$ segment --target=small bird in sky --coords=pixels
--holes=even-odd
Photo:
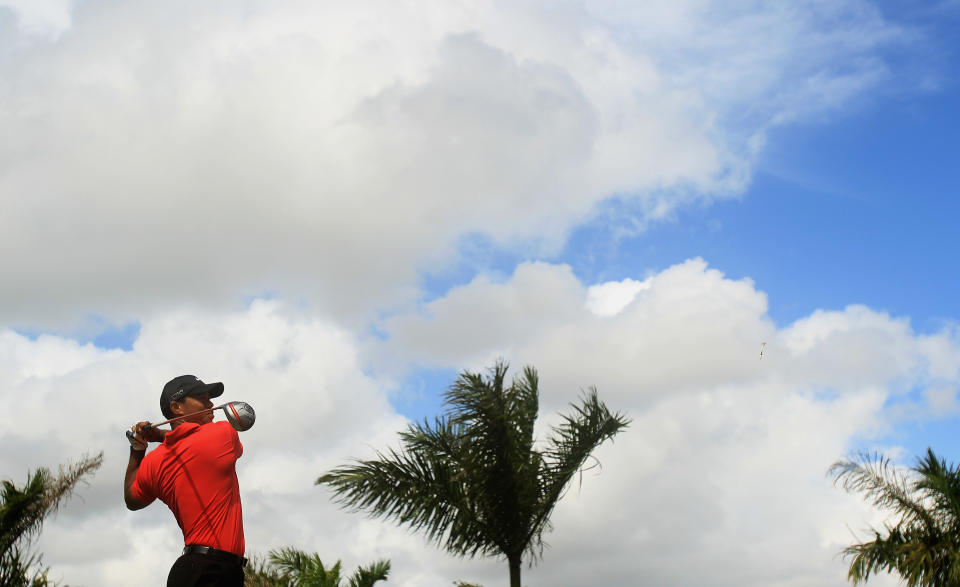
[[[767,343],[766,342],[762,342],[761,348],[760,351],[760,359],[762,360],[764,353],[765,347]]]

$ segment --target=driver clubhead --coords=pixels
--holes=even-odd
[[[234,428],[239,431],[244,431],[248,430],[254,425],[256,417],[254,409],[248,403],[237,401],[227,403],[224,407],[224,411],[227,419]]]

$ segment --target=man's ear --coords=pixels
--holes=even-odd
[[[169,405],[171,411],[177,416],[184,415],[183,404],[178,401],[171,401]]]

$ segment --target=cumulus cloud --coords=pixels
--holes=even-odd
[[[0,292],[0,322],[17,326],[60,328],[91,312],[117,322],[188,303],[222,307],[246,296],[284,293],[346,318],[376,308],[398,306],[415,298],[418,270],[452,261],[459,238],[480,232],[510,247],[520,242],[549,252],[603,200],[614,195],[635,202],[642,216],[660,218],[685,201],[738,194],[748,180],[760,138],[772,125],[829,111],[884,79],[882,53],[905,36],[865,2],[805,3],[786,10],[758,3],[744,9],[708,2],[677,2],[666,8],[615,2],[569,4],[356,2],[343,6],[291,1],[205,4],[98,1],[12,4],[12,13],[22,20],[35,17],[60,31],[52,37],[11,30],[0,50],[0,120],[6,139],[0,149],[0,251],[0,271],[19,286]]]
[[[399,372],[411,364],[480,369],[498,355],[540,368],[543,430],[576,398],[577,390],[595,384],[606,403],[634,419],[630,429],[595,454],[602,467],[585,471],[558,506],[543,563],[525,572],[530,584],[635,584],[639,572],[650,585],[842,585],[845,569],[836,554],[850,539],[850,531],[881,520],[858,499],[830,486],[825,469],[853,447],[872,442],[901,416],[892,404],[916,403],[915,417],[954,405],[960,373],[960,341],[952,331],[918,337],[905,321],[857,305],[838,312],[818,312],[780,329],[768,319],[766,297],[750,280],[731,280],[696,258],[639,280],[585,286],[565,266],[537,263],[522,265],[505,281],[481,277],[408,315],[394,317],[381,325],[387,339],[370,340],[276,300],[256,300],[243,310],[214,313],[185,308],[146,319],[131,351],[108,351],[50,335],[31,339],[6,329],[0,336],[0,369],[5,381],[0,397],[11,408],[0,414],[0,470],[14,472],[64,462],[86,452],[106,451],[103,469],[45,528],[40,544],[46,563],[71,584],[126,585],[136,576],[146,584],[161,584],[181,542],[171,514],[160,503],[138,513],[124,510],[118,490],[128,451],[121,431],[139,418],[159,418],[159,387],[173,375],[188,372],[227,384],[224,398],[248,401],[258,412],[257,426],[242,435],[247,450],[239,465],[249,550],[256,554],[285,544],[304,548],[351,567],[380,558],[393,560],[392,583],[407,587],[441,587],[459,579],[493,585],[503,580],[505,566],[497,560],[460,561],[401,528],[340,510],[313,481],[322,471],[395,444],[405,424],[385,399]],[[769,355],[759,359],[759,341],[768,340]],[[77,534],[99,548],[77,547]]]
[[[389,353],[436,366],[455,364],[481,366],[496,356],[524,357],[576,388],[592,384],[605,388],[629,388],[628,393],[657,394],[667,390],[691,389],[712,382],[730,381],[755,370],[761,341],[774,339],[775,328],[766,314],[767,298],[747,280],[735,282],[725,279],[719,271],[707,268],[703,260],[693,260],[646,279],[646,288],[633,287],[634,296],[614,318],[597,314],[590,308],[596,302],[567,266],[542,263],[520,265],[508,283],[491,283],[483,276],[422,307],[419,313],[392,317],[384,323],[390,336]],[[592,287],[592,292],[618,289],[631,281]],[[593,373],[593,381],[576,381],[574,374]],[[699,369],[686,369],[693,356]],[[510,341],[510,347],[503,348],[501,340]],[[632,385],[641,380],[641,389]]]
[[[208,381],[224,381],[226,388],[224,399],[247,401],[258,411],[257,424],[241,438],[247,447],[238,469],[244,493],[248,540],[252,549],[299,543],[308,535],[319,540],[325,552],[338,553],[337,536],[322,519],[335,509],[313,484],[314,478],[349,455],[369,452],[369,444],[386,444],[404,421],[392,411],[379,383],[362,373],[353,336],[323,321],[299,319],[275,302],[259,301],[242,312],[212,315],[182,310],[146,322],[131,352],[108,351],[49,336],[33,340],[6,330],[0,338],[0,367],[5,379],[0,398],[11,407],[0,416],[3,450],[0,456],[0,470],[18,482],[33,467],[58,465],[86,453],[105,452],[104,466],[47,527],[40,546],[47,562],[72,584],[129,585],[133,577],[144,577],[142,584],[160,584],[183,542],[171,515],[161,504],[135,514],[125,510],[119,492],[127,455],[123,431],[138,419],[160,420],[159,393],[164,383],[177,374],[193,373]],[[79,547],[76,536],[85,536]]]
[[[540,368],[545,425],[588,385],[635,420],[629,431],[598,453],[603,471],[589,470],[556,511],[546,563],[527,572],[530,584],[635,584],[690,585],[841,585],[843,565],[834,555],[850,538],[845,528],[875,515],[825,482],[825,468],[855,443],[869,441],[899,419],[957,412],[960,336],[953,330],[919,337],[907,320],[860,306],[814,313],[782,328],[768,318],[766,295],[749,280],[731,280],[699,259],[621,282],[584,284],[563,264],[524,262],[506,280],[483,275],[419,306],[418,274],[456,261],[458,242],[473,234],[544,259],[609,197],[628,202],[639,224],[666,217],[680,205],[736,195],[746,187],[767,133],[778,125],[827,115],[881,85],[889,74],[885,52],[910,45],[912,37],[865,1],[729,4],[697,0],[645,5],[629,2],[538,3],[369,1],[338,5],[304,2],[0,1],[0,272],[13,287],[0,288],[0,397],[10,408],[0,415],[0,471],[15,473],[105,450],[104,469],[45,529],[40,545],[47,564],[72,585],[162,584],[181,537],[161,504],[134,514],[122,509],[119,488],[127,453],[122,431],[134,421],[154,415],[162,382],[184,371],[227,383],[227,398],[251,402],[259,414],[240,464],[248,544],[254,552],[291,544],[353,566],[383,557],[394,561],[391,585],[438,587],[459,579],[491,585],[503,582],[504,564],[452,559],[401,529],[340,511],[312,480],[332,466],[390,445],[404,424],[385,396],[412,365],[482,369],[498,356]],[[108,351],[61,336],[18,333],[128,320],[141,324],[131,351]],[[384,339],[367,338],[371,319]]]
[[[609,282],[592,286],[587,291],[587,300],[586,305],[591,312],[599,316],[612,316],[617,314],[636,297],[640,291],[648,289],[650,285],[648,281],[636,281],[629,278],[619,282]]]
[[[0,18],[2,18],[2,10],[7,9],[12,13],[21,32],[28,36],[40,36],[46,38],[55,37],[71,27],[71,16],[72,0],[0,0]]]
[[[482,369],[498,356],[510,358],[516,368],[531,363],[541,371],[541,406],[547,424],[584,388],[594,384],[609,406],[634,416],[632,428],[597,453],[603,470],[587,472],[558,509],[547,564],[531,573],[531,580],[548,584],[634,584],[638,572],[649,585],[841,585],[845,568],[836,553],[851,540],[851,532],[877,522],[877,515],[831,486],[824,474],[829,465],[855,447],[873,444],[908,412],[927,419],[938,406],[955,406],[960,370],[960,341],[951,330],[932,335],[916,335],[907,321],[857,305],[833,312],[820,311],[780,329],[768,318],[766,296],[748,280],[733,281],[697,258],[656,273],[641,282],[630,280],[583,286],[567,267],[540,263],[519,266],[512,277],[496,284],[483,277],[421,307],[418,312],[386,321],[386,353],[437,367]],[[766,340],[768,352],[760,359],[760,345]],[[585,555],[595,564],[583,565]]]

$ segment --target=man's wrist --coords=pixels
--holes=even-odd
[[[138,439],[132,430],[126,431],[126,436],[133,451],[145,452],[148,444],[145,440]]]

